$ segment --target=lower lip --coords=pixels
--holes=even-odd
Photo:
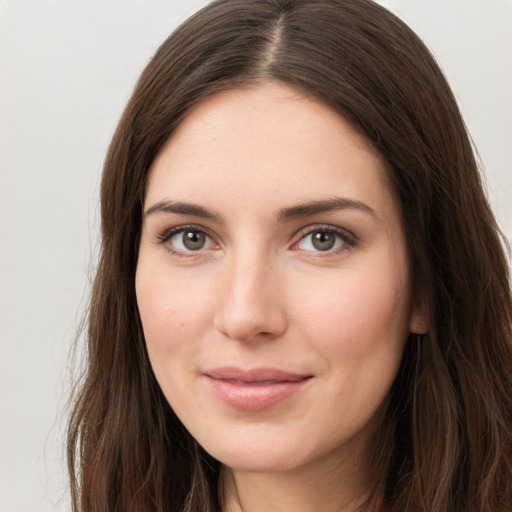
[[[221,401],[230,406],[239,410],[246,411],[262,411],[273,407],[291,397],[301,390],[310,379],[306,378],[296,381],[273,382],[260,384],[256,383],[243,383],[218,379],[207,377],[210,386],[213,392]]]

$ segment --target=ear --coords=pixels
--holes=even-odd
[[[413,300],[411,313],[410,318],[409,331],[414,334],[424,334],[428,331],[429,327],[429,323],[427,309],[424,298],[418,294],[414,300]]]

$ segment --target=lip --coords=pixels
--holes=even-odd
[[[206,371],[204,375],[214,395],[224,403],[233,408],[244,411],[262,411],[273,407],[296,394],[308,383],[312,375],[294,373],[272,368],[260,368],[245,370],[233,367],[224,367]]]

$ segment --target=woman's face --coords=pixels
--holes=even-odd
[[[343,458],[364,456],[380,424],[387,396],[399,366],[408,333],[424,321],[411,303],[411,287],[403,232],[381,159],[344,120],[323,104],[286,86],[275,83],[218,93],[203,101],[191,112],[156,157],[149,176],[136,281],[137,298],[151,364],[165,397],[188,430],[209,453],[231,468],[254,471],[286,471],[318,463],[338,464]]]

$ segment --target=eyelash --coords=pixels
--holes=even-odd
[[[319,232],[337,235],[343,243],[342,247],[334,250],[319,251],[312,251],[302,250],[305,252],[310,252],[318,256],[326,256],[333,255],[349,248],[355,247],[358,243],[358,239],[351,233],[343,229],[330,225],[317,225],[309,226],[300,231],[293,237],[298,239],[291,244],[291,249],[299,251],[302,249],[296,247],[300,242],[304,240],[309,236]],[[161,234],[157,235],[157,243],[161,245],[165,244],[175,235],[188,230],[203,233],[213,241],[213,238],[205,228],[198,225],[189,224],[187,225],[181,225],[167,230]],[[192,257],[197,253],[201,253],[201,248],[197,251],[184,252],[174,249],[170,243],[165,247],[173,256],[185,258]]]
[[[312,252],[315,256],[320,257],[324,256],[326,257],[343,251],[356,246],[358,243],[358,239],[351,233],[346,230],[330,225],[323,224],[321,225],[315,225],[306,227],[298,233],[298,240],[292,244],[292,250],[302,250],[298,248],[294,249],[299,243],[307,238],[307,237],[319,232],[336,235],[344,244],[338,249],[323,251],[304,251],[307,252]]]
[[[192,224],[184,225],[177,226],[166,231],[161,234],[157,235],[157,244],[164,245],[166,249],[174,256],[183,258],[192,257],[197,253],[201,252],[200,250],[196,251],[184,252],[174,249],[171,244],[165,245],[174,235],[184,232],[189,231],[193,231],[203,233],[209,238],[213,240],[213,236],[212,238],[206,229],[200,226]]]

